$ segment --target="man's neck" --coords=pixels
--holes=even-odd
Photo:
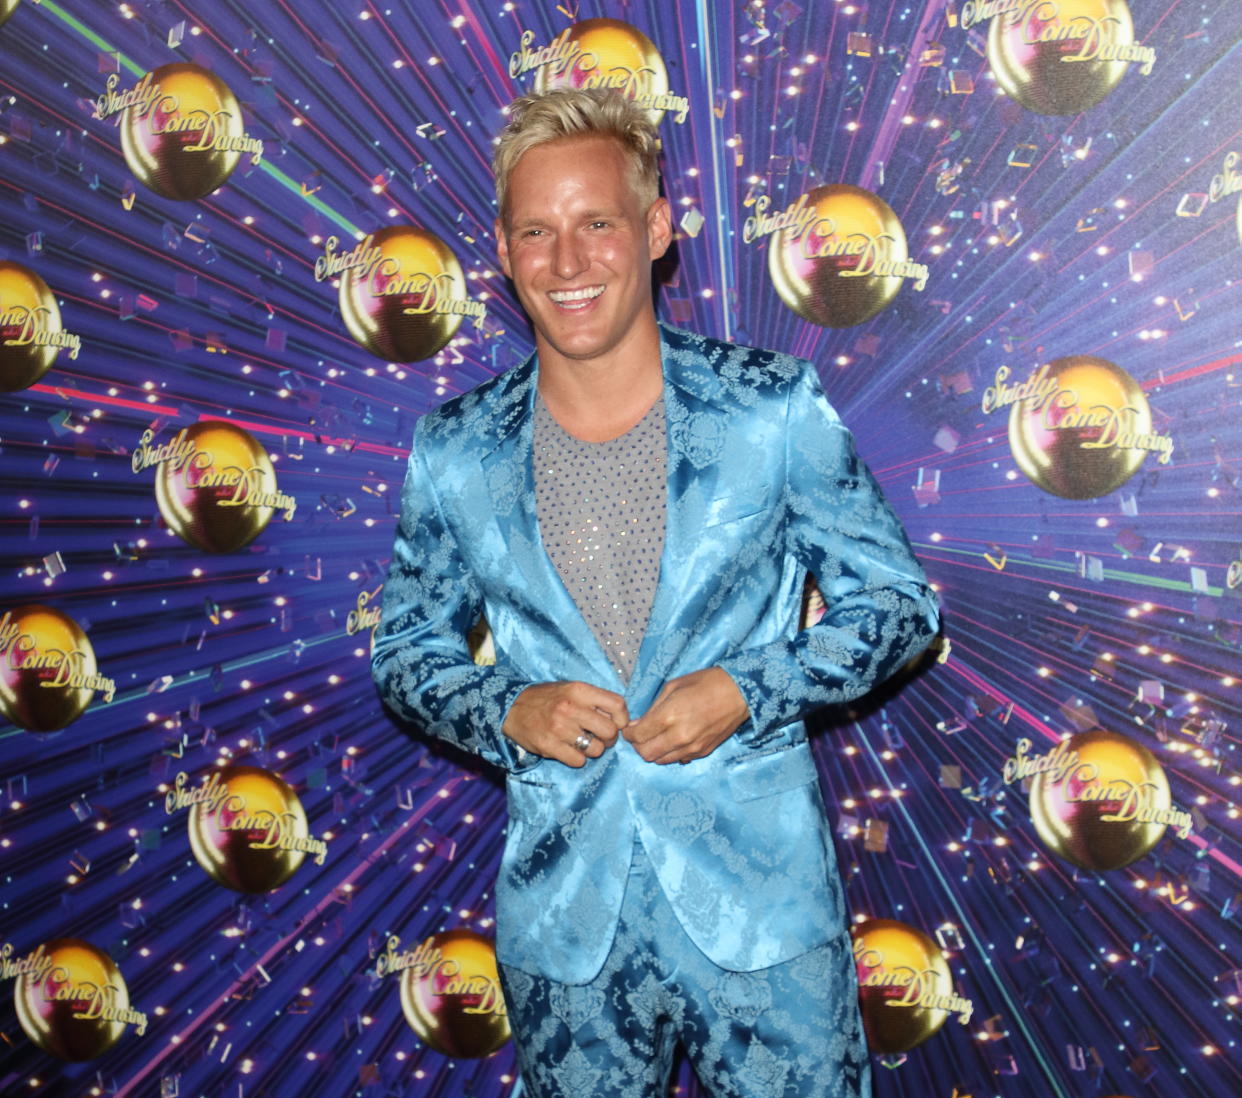
[[[585,361],[564,358],[540,347],[539,391],[547,408],[563,429],[581,441],[600,442],[620,436],[640,422],[663,392],[663,376],[658,328],[652,323],[649,337],[629,341],[607,358]]]

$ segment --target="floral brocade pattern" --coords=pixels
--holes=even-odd
[[[537,359],[529,360],[419,420],[372,662],[382,697],[399,715],[507,770],[510,825],[497,888],[497,954],[504,965],[570,984],[584,984],[602,969],[616,932],[632,851],[640,844],[672,911],[695,947],[722,968],[750,972],[806,955],[844,932],[844,908],[828,824],[801,718],[817,705],[861,696],[924,648],[938,628],[936,603],[902,530],[822,391],[813,367],[790,356],[742,348],[661,326],[667,485],[665,538],[647,628],[628,682],[616,671],[546,552],[537,513],[533,465]],[[631,716],[642,715],[667,680],[715,665],[733,676],[752,716],[709,756],[678,767],[647,763],[623,740],[579,770],[520,752],[500,729],[514,697],[532,682],[580,680],[623,694]],[[492,627],[497,663],[475,667],[464,637],[483,611]],[[817,624],[799,631],[799,603],[808,570],[816,576],[827,607]],[[774,1069],[755,1051],[749,1070],[758,1077]],[[588,1076],[595,1067],[566,1060],[564,1071]]]
[[[502,967],[501,976],[520,1065],[530,1098],[580,1098],[605,1094],[612,1098],[655,1098],[666,1093],[674,1044],[682,1043],[708,1093],[717,1098],[870,1098],[869,1064],[859,1014],[850,940],[844,934],[785,963],[752,972],[735,972],[714,966],[685,936],[642,852],[637,850],[627,884],[617,939],[602,971],[586,985],[567,985]]]
[[[624,682],[631,677],[649,617],[663,546],[666,521],[666,437],[663,398],[656,401],[639,423],[619,437],[603,442],[586,442],[572,437],[558,424],[541,399],[536,402],[534,437],[534,474],[538,522],[545,549],[597,641]]]

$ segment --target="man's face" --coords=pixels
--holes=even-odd
[[[630,167],[617,141],[604,137],[567,138],[538,146],[524,153],[510,175],[503,221],[497,221],[498,255],[502,270],[513,280],[520,301],[534,325],[539,353],[545,362],[551,353],[578,362],[613,362],[640,332],[637,322],[647,313],[654,324],[650,279],[651,262],[663,254],[671,238],[671,217],[667,201],[661,198],[645,210],[633,190]]]

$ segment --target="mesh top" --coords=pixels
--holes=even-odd
[[[667,445],[663,398],[658,399],[641,421],[625,434],[604,442],[586,442],[569,435],[555,420],[540,397],[536,401],[534,437],[536,508],[543,544],[577,606],[624,683],[632,675],[653,602],[665,534]]]

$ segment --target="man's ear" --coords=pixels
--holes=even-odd
[[[659,196],[647,211],[647,227],[649,252],[651,259],[656,260],[663,256],[671,243],[672,235],[671,207],[667,199]]]
[[[501,218],[497,218],[494,222],[494,230],[498,261],[503,272],[507,277],[512,278],[512,273],[509,258],[507,239]]]

